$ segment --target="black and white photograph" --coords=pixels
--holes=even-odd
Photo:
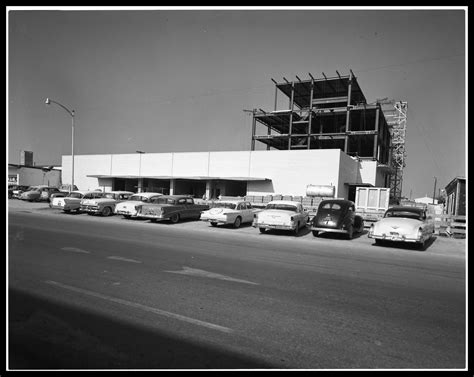
[[[6,341],[5,372],[199,371],[246,372],[468,371],[467,174],[468,6],[176,6],[6,6],[6,154],[7,160],[5,316]]]

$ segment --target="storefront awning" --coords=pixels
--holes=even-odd
[[[152,179],[169,180],[173,179],[194,180],[204,181],[211,180],[218,180],[241,181],[269,181],[272,179],[260,177],[223,177],[201,176],[147,176],[125,175],[87,175],[87,177],[106,179],[106,178],[129,179]]]

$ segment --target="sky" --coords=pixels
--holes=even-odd
[[[45,106],[47,97],[75,111],[74,155],[134,153],[138,150],[150,153],[170,152],[235,151],[250,150],[252,118],[246,110],[258,108],[270,111],[274,109],[275,88],[272,78],[276,81],[318,78],[354,73],[368,103],[384,98],[408,102],[405,144],[406,165],[403,171],[402,195],[408,198],[431,197],[457,176],[467,176],[467,112],[466,108],[467,78],[467,7],[341,8],[313,7],[207,8],[125,7],[7,7],[7,110],[6,149],[8,163],[19,163],[21,150],[33,151],[36,165],[60,165],[62,155],[71,155],[71,116],[63,109],[56,105]],[[278,104],[280,110],[289,108],[287,101]],[[266,145],[256,142],[257,149],[265,149]]]

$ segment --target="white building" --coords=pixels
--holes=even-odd
[[[39,185],[45,185],[57,187],[61,184],[61,172],[60,168],[50,166],[44,167],[27,166],[14,164],[8,164],[8,185],[16,184],[28,186]]]
[[[277,194],[299,196],[305,196],[307,185],[318,185],[335,186],[335,197],[354,199],[356,186],[386,186],[388,170],[386,166],[372,160],[362,160],[350,157],[339,149],[312,149],[305,150],[232,151],[204,152],[111,154],[76,155],[74,167],[75,173],[74,183],[82,190],[96,189],[111,190],[156,191],[168,194],[188,194],[200,197],[214,198],[220,195],[230,196],[263,195]],[[62,157],[62,183],[71,183],[71,155]]]
[[[433,198],[431,198],[427,196],[424,197],[416,198],[413,200],[417,203],[432,204],[438,204],[438,200],[436,199],[435,198],[433,202]]]

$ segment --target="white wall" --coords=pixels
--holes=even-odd
[[[172,176],[173,158],[173,153],[146,153],[141,155],[141,176]]]
[[[11,175],[18,174],[18,184],[31,186],[32,185],[48,185],[52,186],[57,187],[61,184],[61,170],[56,170],[44,171],[40,168],[20,167],[10,167],[9,165],[8,174]]]
[[[209,176],[209,152],[192,152],[188,153],[173,153],[172,168],[172,175],[177,177],[188,176]]]
[[[362,183],[362,180],[360,172],[360,168],[361,164],[357,159],[352,158],[344,153],[340,152],[339,177],[338,184],[336,188],[336,197],[347,198],[349,193],[349,183]]]
[[[311,184],[322,185],[335,185],[337,192],[338,183],[340,154],[340,150],[336,149],[329,149],[325,150],[313,150],[291,151],[285,150],[257,151],[253,151],[251,155],[249,176],[270,178],[273,182],[254,182],[248,185],[248,195],[266,195],[268,188],[272,185],[273,193],[285,195],[298,195],[305,196],[307,185]]]
[[[249,181],[247,187],[247,195],[264,195],[268,194],[297,195],[305,196],[307,184],[336,186],[336,197],[347,197],[347,183],[370,183],[375,185],[376,177],[376,162],[368,161],[357,161],[351,158],[338,149],[283,151],[278,150],[213,152],[153,153],[141,154],[141,168],[140,164],[140,154],[104,155],[75,155],[75,184],[81,189],[96,189],[99,185],[98,179],[86,175],[121,175],[138,176],[139,170],[142,176],[209,177],[249,177],[268,178],[270,181]],[[63,183],[70,183],[71,171],[71,156],[63,156]]]
[[[75,155],[75,161],[74,168],[75,172],[74,183],[78,188],[80,190],[94,190],[99,188],[99,183],[97,178],[87,177],[87,175],[110,175],[111,171],[112,155],[108,154],[109,155]],[[71,155],[67,156],[62,156],[62,180],[63,184],[71,184]]]

